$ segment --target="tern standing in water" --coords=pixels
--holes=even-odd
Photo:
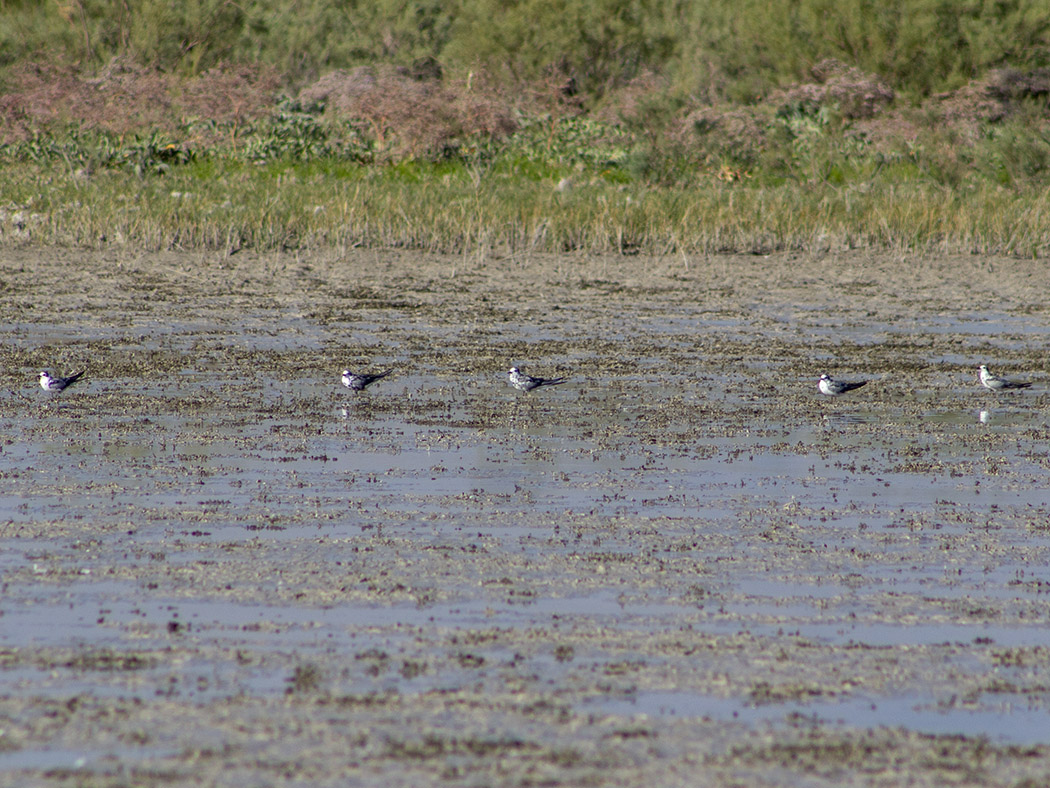
[[[57,392],[62,391],[77,381],[84,375],[86,370],[83,370],[68,377],[54,377],[46,370],[40,373],[39,384],[44,391]]]
[[[819,391],[823,394],[830,396],[839,396],[853,390],[857,389],[866,385],[869,381],[851,382],[836,381],[827,374],[822,374],[819,380],[818,385]]]
[[[993,374],[988,370],[987,366],[982,364],[979,368],[979,375],[981,384],[985,387],[993,391],[997,391],[1028,388],[1032,385],[1030,382],[1022,382],[1010,380]]]
[[[521,391],[529,392],[541,387],[557,385],[564,383],[568,377],[548,378],[536,377],[524,373],[517,367],[513,367],[509,369],[508,380],[511,386]]]
[[[371,384],[389,375],[394,370],[387,370],[383,372],[375,374],[363,374],[353,373],[345,369],[342,373],[342,384],[353,391],[362,391]]]

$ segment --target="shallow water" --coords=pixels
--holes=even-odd
[[[565,287],[556,292],[560,309],[504,313],[505,322],[467,318],[477,296],[449,294],[441,308],[419,308],[426,290],[382,311],[333,294],[312,312],[282,302],[246,310],[190,292],[187,305],[144,307],[129,326],[119,300],[95,311],[89,331],[51,322],[10,322],[0,332],[27,364],[9,368],[0,424],[2,623],[6,662],[0,693],[9,698],[160,697],[188,704],[285,697],[296,665],[320,665],[323,689],[336,696],[391,691],[402,697],[514,684],[559,695],[573,712],[636,719],[692,717],[757,727],[803,716],[827,728],[885,726],[1022,744],[1045,743],[1050,697],[1033,670],[1050,647],[1049,402],[1042,386],[1000,398],[980,390],[970,369],[982,358],[1000,366],[1024,363],[1050,333],[1046,313],[924,314],[920,305],[894,321],[891,308],[858,296],[833,310],[765,297],[761,306],[730,301],[708,315],[687,298],[592,299]],[[31,743],[0,758],[0,769],[70,768],[85,757],[75,738],[52,750]],[[88,377],[62,395],[47,397],[36,386],[28,360],[68,370],[90,360]],[[514,362],[542,375],[572,373],[571,383],[525,396],[506,387],[502,371]],[[395,374],[358,396],[338,386],[342,367],[395,368]],[[822,399],[814,383],[821,370],[872,383],[846,398]],[[166,739],[139,752],[110,751],[119,760],[171,758]],[[115,669],[98,654],[142,654],[142,663]],[[913,371],[903,381],[886,357]]]

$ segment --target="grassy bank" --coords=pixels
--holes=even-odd
[[[697,121],[686,141],[577,117],[550,118],[524,123],[500,140],[481,134],[451,135],[439,149],[413,154],[389,136],[366,131],[356,122],[322,124],[318,116],[284,111],[242,127],[191,126],[143,135],[75,131],[37,136],[0,148],[0,243],[217,249],[393,246],[448,253],[596,251],[620,253],[695,254],[732,251],[758,253],[786,249],[821,251],[860,247],[973,252],[1029,256],[1050,254],[1050,213],[1043,171],[1050,147],[1037,123],[981,125],[964,150],[936,122],[916,135],[878,140],[851,124],[817,115],[770,115],[754,139],[707,130]]]
[[[114,15],[110,4],[85,1],[74,6],[8,5],[0,14],[0,244],[127,245],[146,248],[298,248],[322,245],[402,246],[450,253],[596,251],[685,254],[864,247],[963,251],[1030,256],[1050,253],[1047,193],[1050,183],[1050,25],[1034,0],[964,6],[939,0],[903,0],[883,6],[860,0],[835,4],[806,0],[787,4],[589,0],[568,10],[547,0],[347,3],[345,7],[274,0],[243,7],[207,0],[175,6],[148,2]]]
[[[72,170],[24,166],[5,169],[5,194],[21,207],[0,209],[5,242],[84,246],[129,245],[150,249],[183,248],[238,249],[372,246],[403,247],[447,253],[480,254],[490,250],[516,254],[583,249],[621,253],[692,254],[729,251],[760,253],[783,249],[821,251],[860,247],[979,252],[1031,256],[1050,253],[1050,202],[1044,189],[1006,189],[988,184],[957,192],[932,183],[875,181],[841,187],[827,183],[766,186],[712,182],[694,187],[620,183],[593,173],[577,173],[570,181],[525,177],[519,173],[475,170],[462,166],[377,167],[325,159],[308,165],[281,163],[257,168],[222,161],[179,168],[161,177],[146,178],[117,169],[86,176]]]

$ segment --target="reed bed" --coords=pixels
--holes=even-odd
[[[253,167],[212,162],[206,167],[174,168],[162,176],[146,177],[120,169],[87,174],[67,168],[24,164],[3,166],[4,189],[0,215],[0,243],[95,247],[129,245],[150,250],[176,248],[236,251],[242,248],[395,247],[458,254],[487,251],[518,255],[580,251],[625,254],[767,253],[780,250],[825,251],[862,247],[1034,256],[1050,253],[1049,193],[1038,186],[1007,189],[989,184],[959,190],[932,183],[868,182],[844,186],[823,183],[739,184],[710,179],[690,186],[611,182],[597,174],[567,182],[564,177],[530,178],[505,172],[478,174],[465,168],[406,177],[393,168],[366,165]]]

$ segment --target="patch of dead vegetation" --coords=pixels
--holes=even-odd
[[[1045,102],[1050,94],[1050,69],[1043,68],[1024,73],[1015,69],[1000,69],[990,72],[986,77],[970,83],[954,91],[935,95],[925,104],[934,120],[957,133],[960,138],[967,140],[976,139],[986,125],[1003,122],[1016,114],[1023,105],[1033,100]]]
[[[248,65],[223,65],[188,79],[136,64],[127,58],[114,58],[97,76],[86,75],[77,66],[56,62],[28,63],[11,72],[8,91],[0,99],[0,142],[7,143],[28,139],[41,130],[71,126],[120,134],[172,132],[191,119],[209,119],[221,124],[240,124],[271,113],[277,99],[280,82],[275,71]]]
[[[825,59],[812,68],[811,73],[816,82],[798,84],[772,94],[768,101],[782,107],[800,108],[805,114],[813,114],[822,107],[831,106],[836,107],[843,117],[850,120],[874,117],[892,105],[896,97],[895,91],[876,75],[863,72],[834,59]]]
[[[518,129],[513,105],[504,92],[484,79],[446,81],[438,64],[434,61],[406,68],[360,66],[349,71],[338,70],[329,73],[301,90],[297,98],[305,104],[322,104],[327,119],[366,121],[384,151],[401,154],[438,153],[448,147],[453,139],[469,136],[479,136],[503,139]]]
[[[685,114],[675,134],[685,144],[702,142],[705,147],[739,159],[751,159],[770,144],[779,119],[793,115],[815,117],[824,109],[841,119],[842,132],[859,136],[883,150],[915,141],[925,131],[935,131],[938,140],[947,140],[945,158],[952,159],[951,146],[975,142],[991,126],[1008,121],[1035,104],[1046,104],[1050,98],[1050,68],[1024,72],[1013,69],[999,69],[954,91],[934,95],[917,107],[900,103],[893,89],[876,76],[829,58],[812,68],[813,81],[788,86],[749,106],[721,105],[697,107]]]
[[[712,106],[695,109],[687,114],[677,133],[680,139],[703,137],[737,158],[747,158],[751,153],[764,147],[779,117],[790,115],[816,116],[824,109],[832,110],[848,122],[866,120],[888,114],[896,100],[895,91],[876,75],[863,72],[834,59],[827,59],[814,66],[811,72],[814,81],[795,84],[773,92],[763,100],[751,106]]]

